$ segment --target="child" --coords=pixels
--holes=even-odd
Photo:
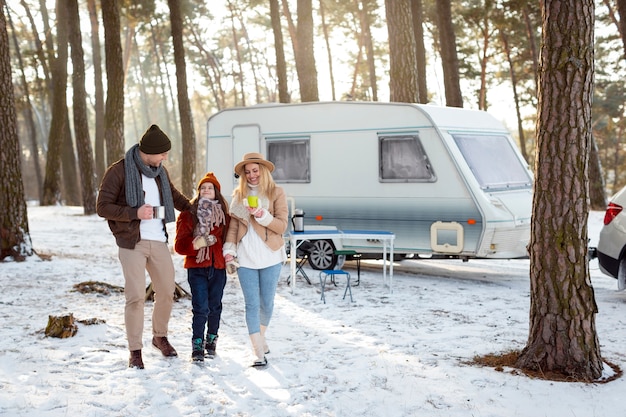
[[[192,295],[192,361],[204,361],[205,351],[207,357],[214,357],[222,309],[222,298],[226,282],[225,261],[222,253],[224,237],[230,221],[227,202],[220,192],[221,186],[214,174],[210,171],[198,183],[198,194],[191,202],[191,209],[181,212],[176,222],[176,235],[174,247],[177,253],[185,255],[184,266],[187,270],[188,280]]]

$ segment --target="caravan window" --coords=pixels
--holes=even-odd
[[[518,157],[508,138],[502,135],[451,134],[463,156],[482,189],[494,190],[499,189],[526,188],[531,186],[531,179],[525,167]]]
[[[274,163],[275,169],[272,174],[275,181],[284,183],[289,182],[310,183],[310,142],[309,138],[272,138],[267,140],[267,158]]]
[[[432,167],[417,134],[405,135],[383,136],[379,137],[379,147],[380,165],[379,169],[381,182],[404,182],[435,181],[435,176]]]

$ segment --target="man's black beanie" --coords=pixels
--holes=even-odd
[[[159,154],[167,152],[171,149],[171,142],[167,135],[156,125],[152,125],[143,135],[139,143],[139,147],[140,151],[146,154]]]

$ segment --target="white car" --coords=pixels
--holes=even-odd
[[[626,186],[612,197],[607,207],[604,218],[604,225],[600,232],[598,244],[595,255],[597,256],[599,265],[602,272],[617,279],[618,283],[618,289],[622,290],[626,288],[626,209]]]

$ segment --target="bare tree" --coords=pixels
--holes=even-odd
[[[28,223],[27,210],[21,171],[20,148],[17,129],[17,122],[13,89],[9,41],[4,10],[4,1],[0,1],[0,88],[3,93],[0,96],[0,146],[2,150],[0,154],[0,175],[2,179],[0,183],[0,260],[10,258],[16,261],[22,261],[27,257],[33,255]]]
[[[588,163],[591,140],[591,108],[593,93],[594,61],[594,0],[544,0],[541,6],[543,10],[542,38],[539,80],[539,104],[537,120],[537,153],[535,167],[536,176],[533,197],[533,216],[529,248],[530,256],[531,301],[529,339],[517,362],[521,368],[545,372],[555,372],[578,380],[593,381],[602,375],[603,365],[595,322],[597,307],[590,279],[587,254],[588,190]]]

